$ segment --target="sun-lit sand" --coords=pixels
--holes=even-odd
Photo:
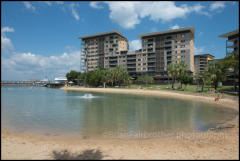
[[[55,136],[42,136],[34,134],[24,133],[14,133],[2,128],[1,137],[2,138],[1,147],[2,159],[60,159],[58,158],[67,159],[239,159],[239,125],[238,123],[239,119],[238,114],[235,119],[225,123],[222,129],[207,131],[208,132],[188,133],[183,133],[179,132],[177,135],[171,136],[167,136],[151,139],[93,139],[89,138],[75,139],[64,138]],[[224,105],[227,108],[232,108],[239,112],[239,103],[237,100],[223,99],[217,102],[211,97],[196,96],[165,91],[136,90],[128,89],[115,89],[93,88],[81,88],[71,87],[62,89],[67,90],[73,90],[87,92],[101,92],[120,93],[148,95],[156,96],[173,97],[183,99],[188,99]]]

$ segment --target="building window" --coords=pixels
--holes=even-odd
[[[180,36],[183,38],[186,36],[183,34]]]
[[[185,50],[181,50],[181,53],[185,53]]]

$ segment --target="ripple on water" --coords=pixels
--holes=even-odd
[[[86,99],[100,98],[100,96],[94,96],[91,94],[85,94],[82,96],[74,96],[75,98]]]

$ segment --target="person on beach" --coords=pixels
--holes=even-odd
[[[220,97],[218,94],[217,97],[216,96],[215,101],[219,101]]]

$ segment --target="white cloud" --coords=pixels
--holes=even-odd
[[[14,47],[12,43],[10,38],[7,37],[5,33],[10,32],[14,32],[14,28],[13,28],[6,26],[7,27],[2,27],[1,30],[1,51],[6,52],[6,53],[14,50]]]
[[[8,27],[5,27],[1,28],[1,30],[2,34],[6,32],[14,32],[14,28]]]
[[[100,5],[99,6],[99,2],[90,2],[90,6],[93,8],[100,9],[104,7]]]
[[[215,2],[210,5],[210,9],[211,11],[219,9],[223,9],[225,6],[224,2],[218,1],[219,2]]]
[[[157,21],[161,20],[164,22],[170,21],[177,18],[182,18],[186,17],[187,14],[194,12],[200,14],[205,14],[205,16],[207,12],[202,11],[205,7],[199,4],[193,5],[195,6],[190,6],[186,5],[176,6],[174,2],[167,1],[157,2],[138,2],[134,1],[136,2],[104,2],[108,4],[110,11],[110,16],[109,14],[110,19],[111,19],[122,27],[128,29],[133,29],[136,25],[140,23],[142,19],[146,17],[153,21]]]
[[[170,27],[170,29],[179,29],[180,27],[180,26],[176,24],[176,25]]]
[[[203,53],[205,51],[205,47],[198,47],[194,46],[194,53],[195,55]]]
[[[80,18],[79,14],[77,13],[76,8],[78,5],[79,4],[72,3],[71,2],[70,7],[73,17],[77,20],[81,19]]]
[[[48,73],[48,78],[51,78],[57,75],[65,76],[65,74],[71,70],[74,70],[79,71],[80,69],[80,51],[74,51],[70,53],[63,53],[62,55],[56,56],[49,56],[49,57],[31,53],[14,53],[11,57],[7,58],[3,58],[2,63],[2,67],[5,72],[5,73],[10,72],[10,73],[27,74],[33,78],[31,79],[43,79],[43,74]]]
[[[26,1],[22,3],[24,4],[24,6],[28,9],[34,11],[35,11],[35,8],[30,2]]]
[[[141,41],[139,40],[133,40],[129,42],[130,50],[136,50],[141,49],[142,45],[141,46]]]
[[[6,37],[2,36],[1,37],[1,50],[4,52],[9,52],[15,49],[14,48],[14,47],[10,39]]]
[[[108,6],[109,4],[110,11],[111,11],[109,16],[110,18],[111,19],[116,22],[122,27],[125,28],[130,29],[135,27],[135,25],[140,23],[139,16],[135,9],[135,4],[139,2],[107,2]]]

